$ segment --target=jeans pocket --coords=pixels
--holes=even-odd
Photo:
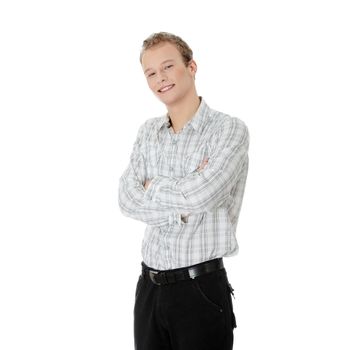
[[[201,299],[209,306],[213,308],[217,311],[221,313],[223,312],[223,308],[222,307],[218,302],[214,301],[212,290],[213,289],[212,287],[214,286],[211,286],[211,292],[209,295],[209,290],[206,290],[204,284],[200,284],[198,280],[194,279],[194,285]]]

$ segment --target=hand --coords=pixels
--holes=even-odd
[[[204,169],[205,166],[207,165],[209,158],[205,158],[197,169],[196,169],[198,172]]]
[[[209,158],[205,158],[200,165],[196,170],[199,171],[203,170],[206,165],[207,165]],[[147,179],[144,184],[144,187],[147,191],[147,189],[149,186],[152,180],[153,179]]]
[[[147,191],[147,189],[149,186],[152,180],[153,179],[147,179],[144,184],[144,187]]]

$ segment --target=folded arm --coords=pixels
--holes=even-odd
[[[182,178],[159,176],[153,178],[144,195],[146,199],[163,208],[171,208],[179,212],[199,213],[212,210],[223,204],[230,194],[231,190],[238,180],[243,167],[247,166],[248,160],[249,136],[248,130],[244,123],[238,119],[228,118],[223,123],[215,138],[216,142],[215,146],[212,151],[208,156],[208,163],[202,171],[192,173]]]
[[[140,152],[140,148],[144,134],[145,126],[145,122],[139,129],[136,140],[134,143],[133,149],[128,167],[123,173],[119,180],[118,199],[119,206],[121,211],[124,215],[146,223],[150,225],[159,226],[167,225],[175,223],[180,224],[181,222],[181,216],[178,211],[170,207],[160,206],[156,203],[145,198],[145,189],[143,185],[146,180],[146,174],[144,158]]]

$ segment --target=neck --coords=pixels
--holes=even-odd
[[[181,130],[186,123],[192,118],[198,109],[200,103],[200,99],[195,90],[193,93],[189,95],[184,97],[184,98],[173,105],[167,106],[169,116],[171,121],[172,127],[175,133]]]

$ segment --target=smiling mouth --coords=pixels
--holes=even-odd
[[[172,84],[170,85],[165,86],[157,91],[160,93],[164,93],[172,89],[175,85],[176,84]]]

